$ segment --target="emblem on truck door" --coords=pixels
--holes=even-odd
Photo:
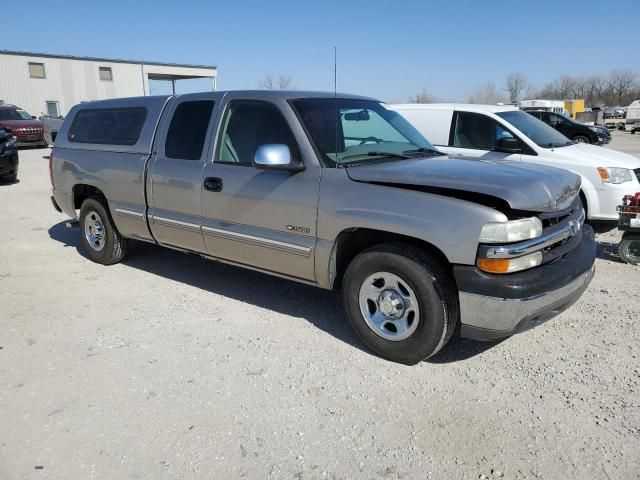
[[[306,234],[310,233],[310,228],[299,226],[291,225],[287,225],[286,228],[287,230],[299,233],[302,233]]]

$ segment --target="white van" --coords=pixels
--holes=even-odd
[[[460,104],[403,104],[386,106],[399,112],[427,138],[442,151],[453,156],[462,158],[529,162],[567,169],[582,177],[581,197],[589,220],[617,220],[616,206],[620,205],[624,195],[640,192],[640,159],[627,154],[606,148],[572,141],[551,127],[527,113],[511,106]]]
[[[635,100],[627,107],[626,116],[626,123],[633,125],[638,122],[640,122],[640,100]]]

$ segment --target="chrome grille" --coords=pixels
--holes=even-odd
[[[582,226],[585,220],[581,201],[578,197],[575,202],[568,208],[562,211],[554,212],[549,212],[538,215],[543,224],[543,236],[567,227],[571,223],[575,224],[574,234],[560,242],[554,244],[547,247],[543,250],[543,263],[547,263],[565,254],[577,246],[582,236]]]

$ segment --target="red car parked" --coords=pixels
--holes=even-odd
[[[16,138],[16,144],[18,147],[29,146],[48,146],[44,136],[44,131],[42,122],[36,120],[25,111],[13,105],[7,104],[0,104],[0,126],[9,133],[13,134]]]

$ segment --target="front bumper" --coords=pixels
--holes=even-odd
[[[585,290],[593,277],[595,269],[596,246],[593,230],[587,224],[582,227],[582,239],[576,247],[564,256],[547,264],[522,272],[504,275],[486,274],[475,267],[465,266],[454,266],[454,274],[459,290],[461,322],[461,336],[479,340],[493,340],[510,336],[534,327],[552,318],[574,304]]]
[[[16,147],[49,146],[43,134],[37,134],[35,135],[16,135]]]

